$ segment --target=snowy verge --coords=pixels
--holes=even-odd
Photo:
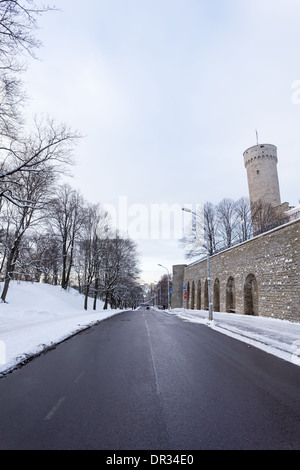
[[[44,284],[19,282],[12,282],[9,291],[7,304],[0,303],[0,375],[8,372],[49,348],[63,341],[69,337],[93,325],[121,312],[123,310],[103,310],[103,302],[98,302],[98,309],[93,312],[91,304],[86,312],[83,307],[84,303],[83,296],[73,289],[64,292],[60,287]]]
[[[251,316],[227,313],[214,312],[213,317],[213,321],[209,321],[207,311],[195,310],[174,309],[166,313],[175,315],[185,321],[206,325],[214,330],[244,342],[248,344],[263,350],[293,364],[300,366],[300,323],[294,323],[286,320],[282,320],[271,318]]]

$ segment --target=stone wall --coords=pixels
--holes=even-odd
[[[246,314],[272,317],[300,322],[300,219],[266,233],[211,257],[210,262],[212,299],[214,311],[233,312],[240,314]],[[179,271],[181,270],[188,290],[188,295],[186,307],[193,309],[208,309],[207,260],[186,267],[182,266],[177,267],[175,282],[179,280],[180,287],[173,284],[173,290],[179,292],[182,288]],[[172,302],[172,308],[183,307],[183,298],[177,295]]]

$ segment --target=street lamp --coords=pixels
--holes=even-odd
[[[207,238],[207,269],[208,275],[207,279],[208,285],[209,308],[209,320],[212,321],[213,319],[213,309],[211,291],[211,286],[210,267],[210,259],[208,245],[208,236]],[[188,208],[182,208],[183,211],[188,212],[193,214],[194,216],[199,217],[199,215]]]
[[[168,274],[168,310],[170,310],[170,277],[169,270],[164,266],[160,264],[157,265],[161,267],[162,267],[167,270]]]

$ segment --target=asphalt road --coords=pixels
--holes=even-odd
[[[162,312],[140,310],[120,314],[66,341],[0,380],[0,449],[72,449],[135,450],[270,449],[300,449],[300,368],[201,325],[188,323]]]

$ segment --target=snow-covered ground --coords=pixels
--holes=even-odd
[[[208,321],[208,311],[173,309],[169,313],[177,316],[186,321],[203,324],[215,330],[251,345],[283,359],[296,365],[300,366],[300,323],[293,323],[288,321],[269,318],[214,312],[213,317],[213,321]]]
[[[8,304],[0,304],[0,375],[9,371],[29,358],[58,343],[93,324],[97,323],[121,312],[120,310],[112,310],[104,311],[102,302],[98,302],[97,312],[93,311],[90,304],[88,311],[83,310],[83,297],[74,290],[64,291],[59,287],[42,284],[21,283],[13,282],[8,293]],[[300,366],[300,323],[296,323],[268,318],[254,317],[224,313],[214,313],[214,322],[208,322],[208,312],[176,309],[169,312],[170,315],[176,315],[183,320],[202,324],[264,350],[296,365]]]
[[[79,331],[93,324],[106,319],[121,312],[118,310],[103,310],[103,303],[98,301],[96,311],[92,311],[92,304],[86,312],[84,308],[83,297],[75,290],[71,289],[67,292],[58,287],[44,284],[35,284],[23,282],[12,282],[8,292],[7,304],[0,303],[0,375],[10,370],[27,359],[60,342]]]

